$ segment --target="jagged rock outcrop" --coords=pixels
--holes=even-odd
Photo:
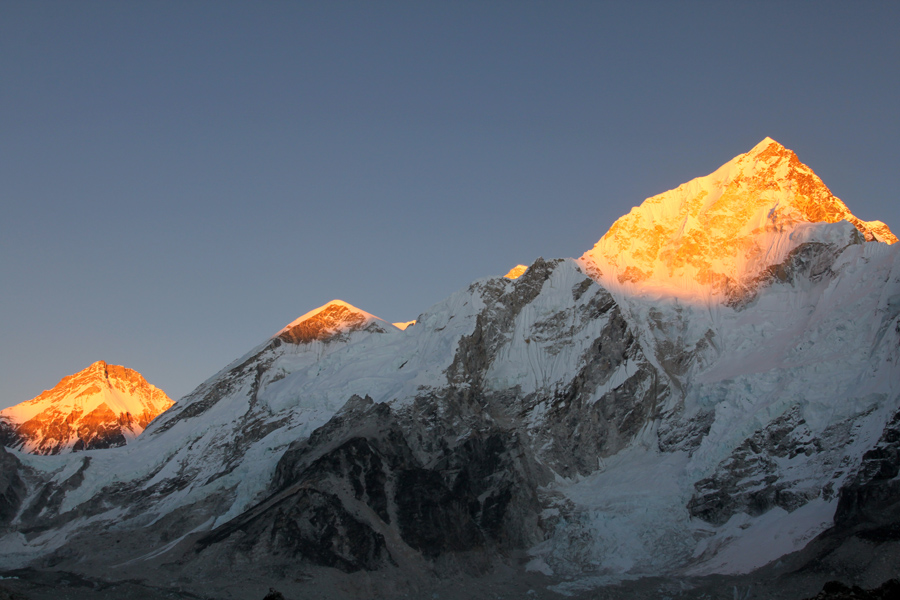
[[[804,420],[800,406],[793,406],[786,412],[749,437],[718,465],[714,474],[695,483],[696,492],[688,504],[691,515],[717,525],[723,525],[738,512],[758,517],[776,506],[790,513],[816,498],[823,497],[830,502],[838,492],[831,483],[823,483],[842,467],[847,468],[843,449],[854,440],[854,433],[850,422],[844,421],[832,424],[819,434],[812,432]],[[809,464],[814,454],[821,473],[810,472]]]

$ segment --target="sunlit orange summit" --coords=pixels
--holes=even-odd
[[[648,199],[618,220],[593,248],[581,257],[582,265],[606,287],[633,294],[668,296],[699,301],[739,299],[769,265],[778,264],[793,250],[808,240],[825,238],[839,246],[866,241],[896,242],[897,238],[883,222],[859,220],[793,152],[770,138],[766,138],[747,153],[738,156],[708,176],[697,178],[674,189]],[[846,221],[846,227],[823,228],[821,224],[832,224]]]
[[[129,441],[137,437],[157,415],[173,405],[173,401],[161,390],[148,383],[139,372],[100,361],[73,375],[65,377],[53,388],[30,400],[0,411],[0,444],[34,454],[55,454],[125,445]]]

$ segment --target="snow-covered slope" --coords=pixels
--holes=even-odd
[[[3,445],[36,454],[52,454],[124,445],[134,440],[156,416],[170,407],[174,403],[163,391],[150,384],[137,371],[99,361],[78,373],[64,378],[53,388],[30,400],[0,411],[0,429]]]
[[[350,576],[358,571],[393,570],[380,592],[398,595],[398,585],[433,575],[484,574],[500,564],[568,593],[607,582],[649,576],[745,573],[796,550],[832,526],[838,505],[846,515],[868,514],[866,489],[894,489],[867,474],[893,443],[900,397],[900,246],[884,224],[859,222],[791,152],[769,139],[710,175],[648,200],[622,219],[581,259],[538,260],[503,276],[482,278],[427,310],[403,330],[338,300],[309,312],[211,378],[153,422],[135,443],[110,451],[53,457],[10,454],[9,502],[0,517],[11,532],[0,540],[0,559],[9,564],[49,561],[66,568],[121,576],[212,577],[228,564],[235,577],[293,577],[298,567],[347,574],[346,585],[382,585]]]

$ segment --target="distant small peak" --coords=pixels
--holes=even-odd
[[[527,271],[528,267],[525,265],[519,264],[512,268],[504,277],[510,279],[516,279],[520,277]]]
[[[413,320],[405,322],[400,322],[392,323],[394,326],[402,330],[406,330],[407,328],[416,324],[416,320]]]
[[[282,329],[275,337],[294,344],[307,343],[314,341],[326,341],[340,334],[365,328],[373,321],[383,322],[383,320],[344,301],[335,299],[301,316]]]

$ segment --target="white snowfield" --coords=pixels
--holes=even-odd
[[[529,568],[560,577],[561,593],[612,580],[662,574],[746,573],[801,547],[832,524],[838,492],[900,406],[900,245],[883,223],[858,221],[791,152],[767,138],[746,155],[741,155],[711,174],[648,200],[623,218],[584,257],[558,262],[534,298],[516,313],[510,336],[500,342],[483,378],[486,391],[547,399],[529,406],[524,417],[528,431],[544,426],[555,393],[569,385],[610,316],[584,320],[589,294],[575,298],[572,290],[589,275],[614,298],[645,356],[669,388],[665,400],[621,451],[597,457],[597,468],[587,476],[558,477],[545,488],[546,539],[531,549]],[[156,497],[151,513],[123,518],[123,506],[89,519],[122,528],[151,523],[218,493],[228,509],[205,515],[195,530],[208,532],[259,502],[286,447],[324,425],[354,394],[399,407],[445,386],[461,339],[475,332],[479,315],[488,308],[485,289],[513,290],[521,279],[483,278],[427,310],[403,331],[347,304],[340,305],[364,316],[363,326],[333,330],[335,338],[291,345],[268,340],[218,373],[152,423],[136,441],[122,448],[56,457],[15,454],[22,462],[62,483],[82,467],[85,454],[91,458],[80,485],[67,490],[59,512],[73,510],[112,487],[130,481]],[[739,454],[763,461],[782,489],[801,499],[754,515],[739,505],[716,521],[699,518],[690,508],[705,480],[721,481],[743,494],[766,485],[761,476],[728,475]],[[78,517],[64,527],[28,539],[14,532],[3,538],[0,557],[5,564],[23,564],[62,545],[71,531],[91,525]],[[812,449],[794,454],[748,449],[747,440],[778,427],[787,422],[791,443]],[[639,368],[627,360],[604,377],[591,394],[595,400],[620,388]],[[814,250],[811,257],[774,271],[806,247]],[[666,442],[679,427],[698,442]],[[321,312],[327,304],[287,326],[280,334]]]

